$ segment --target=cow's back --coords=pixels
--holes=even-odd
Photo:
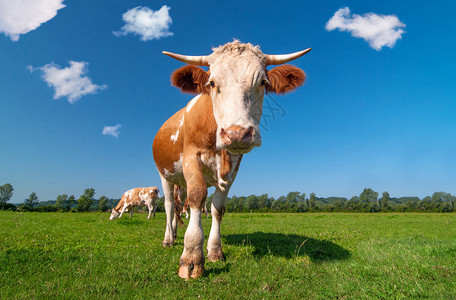
[[[153,142],[153,154],[156,166],[161,174],[164,175],[167,173],[175,173],[175,168],[174,164],[179,161],[183,148],[183,143],[184,127],[182,121],[184,114],[185,108],[183,108],[167,120],[158,131]]]

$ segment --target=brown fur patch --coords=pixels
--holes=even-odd
[[[184,211],[188,213],[188,211],[190,208],[188,201],[188,196],[187,198],[186,196],[185,201],[182,212],[184,212]]]
[[[304,71],[296,67],[289,65],[283,65],[276,67],[266,73],[271,84],[266,86],[266,91],[278,94],[284,94],[292,91],[303,84],[306,77]]]
[[[231,154],[227,151],[222,149],[221,154],[220,173],[220,175],[222,179],[226,179],[228,175],[231,171]]]
[[[205,184],[204,187],[195,187],[197,186],[192,187],[188,187],[188,201],[191,208],[198,208],[201,210],[206,200],[207,194],[207,187]]]
[[[165,169],[169,172],[174,173],[174,162],[179,161],[182,152],[183,146],[183,140],[184,132],[182,127],[180,130],[179,127],[180,122],[182,119],[186,108],[183,108],[166,121],[160,129],[154,139],[153,144],[153,154],[156,165],[162,175],[165,173]],[[176,133],[178,129],[181,131],[176,142],[175,143],[170,140],[170,137]]]
[[[185,93],[195,94],[204,93],[209,94],[210,88],[206,85],[209,79],[209,74],[201,68],[195,66],[187,65],[174,71],[171,76],[171,81],[172,85],[180,89]]]

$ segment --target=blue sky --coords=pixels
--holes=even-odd
[[[41,201],[49,200],[64,192],[78,197],[88,187],[96,188],[96,196],[120,197],[125,190],[139,186],[161,185],[153,160],[151,148],[154,135],[166,120],[192,98],[169,85],[170,73],[184,64],[161,54],[163,50],[192,55],[209,54],[211,48],[237,39],[257,45],[267,54],[280,54],[312,47],[312,52],[292,63],[307,72],[307,82],[294,93],[265,99],[282,112],[267,120],[262,129],[263,145],[245,156],[230,195],[268,194],[275,197],[294,191],[321,196],[354,196],[368,186],[378,192],[388,191],[393,197],[429,195],[438,190],[456,194],[456,81],[454,56],[456,24],[453,19],[456,3],[452,1],[288,1],[286,5],[254,1],[231,1],[224,3],[209,1],[173,1],[67,0],[50,0],[41,0],[42,7],[15,7],[7,0],[0,0],[0,151],[0,184],[11,183],[15,190],[11,203],[21,202],[32,192],[36,192]],[[156,21],[161,27],[135,34],[127,30],[122,15],[139,6],[149,8],[148,14],[162,10]],[[385,33],[388,38],[402,30],[400,39],[388,40],[392,47],[373,45],[371,24],[367,23],[368,12],[380,16],[397,16],[384,20],[389,24],[396,22],[396,27]],[[70,72],[71,61],[79,64],[78,82],[64,81],[57,71],[66,68]],[[347,7],[349,11],[332,31],[325,28],[336,12]],[[104,127],[119,125],[117,136],[102,134]],[[24,24],[8,23],[12,14],[24,17]],[[80,83],[84,88],[73,90]]]

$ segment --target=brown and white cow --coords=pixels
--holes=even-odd
[[[259,48],[236,40],[214,49],[213,53],[207,56],[188,56],[164,52],[168,56],[189,64],[175,71],[171,77],[171,83],[185,93],[198,94],[188,104],[165,122],[154,138],[153,147],[154,159],[160,175],[164,191],[167,222],[163,244],[164,247],[173,245],[177,225],[173,218],[173,184],[180,186],[181,199],[187,196],[191,211],[190,220],[184,238],[184,248],[178,272],[179,276],[186,279],[199,277],[204,271],[203,231],[201,223],[201,209],[207,196],[207,188],[212,185],[216,188],[211,207],[212,224],[207,245],[207,257],[209,261],[216,261],[224,258],[221,245],[220,226],[225,209],[225,201],[229,190],[236,176],[243,155],[261,145],[259,125],[262,113],[264,94],[269,93],[284,94],[293,90],[302,85],[305,79],[305,73],[300,69],[290,65],[282,65],[267,71],[266,66],[283,64],[299,57],[310,51],[310,49],[283,55],[265,55]],[[196,66],[209,66],[208,72]]]
[[[130,219],[132,216],[133,208],[137,206],[148,206],[149,212],[148,219],[150,219],[152,211],[155,218],[156,207],[157,208],[156,200],[160,195],[158,187],[137,187],[129,190],[123,194],[121,199],[115,208],[113,208],[111,213],[110,220],[122,217],[122,215],[127,209],[130,210]]]

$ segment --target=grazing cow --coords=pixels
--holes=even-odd
[[[149,214],[147,219],[150,219],[152,211],[155,218],[156,207],[157,209],[156,199],[161,196],[157,187],[145,187],[143,188],[134,188],[129,190],[123,194],[121,199],[115,208],[113,208],[111,213],[110,220],[112,220],[118,217],[120,218],[124,212],[128,209],[130,210],[130,219],[132,216],[133,208],[136,206],[143,206],[147,205],[149,210]]]
[[[280,65],[295,59],[310,51],[310,49],[283,55],[266,55],[257,47],[235,41],[213,49],[213,53],[207,56],[188,56],[166,52],[162,53],[188,64],[175,71],[171,77],[172,85],[187,93],[198,94],[185,106],[164,123],[154,138],[153,147],[154,159],[160,175],[164,193],[167,222],[163,244],[164,247],[173,245],[176,227],[173,221],[173,185],[179,185],[181,197],[186,194],[191,211],[189,223],[184,238],[184,249],[180,261],[178,275],[186,279],[199,277],[204,272],[203,229],[201,223],[201,210],[207,196],[207,187],[212,186],[216,188],[211,207],[212,224],[207,244],[207,260],[216,261],[224,258],[221,245],[220,226],[225,209],[225,201],[229,190],[236,176],[243,155],[262,144],[259,126],[263,108],[263,100],[266,93],[284,94],[293,90],[302,85],[305,79],[305,73],[300,69],[290,65],[282,65],[267,71],[267,65]],[[210,69],[206,71],[196,66],[206,66]]]

